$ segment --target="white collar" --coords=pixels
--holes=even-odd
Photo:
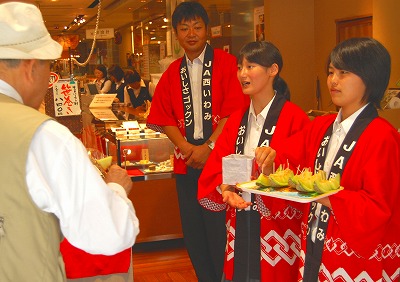
[[[206,44],[202,52],[198,57],[194,59],[193,58],[193,62],[197,59],[199,60],[201,64],[203,63],[205,54],[205,51],[207,47],[207,44]],[[188,66],[189,64],[193,64],[188,57],[189,56],[185,56],[187,61]]]
[[[338,114],[334,122],[333,127],[333,132],[337,132],[335,131],[341,126],[343,129],[345,134],[347,134],[353,124],[359,115],[369,103],[368,103],[355,112],[350,116],[343,121],[342,120],[342,109],[340,109]]]
[[[261,115],[264,119],[265,121],[271,106],[276,96],[276,92],[274,89],[275,94],[273,98],[271,100],[260,113],[259,115]],[[257,116],[255,114],[253,105],[253,101],[251,100],[250,108],[249,113],[249,118],[252,115],[256,120],[257,118]]]
[[[23,104],[23,102],[22,98],[18,92],[9,84],[6,82],[0,79],[0,93],[12,98]]]

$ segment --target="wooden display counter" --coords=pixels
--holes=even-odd
[[[139,222],[140,232],[136,240],[136,243],[155,241],[180,238],[183,238],[177,195],[174,178],[170,178],[168,179],[162,179],[134,182],[133,184],[133,188],[128,196],[134,205]]]

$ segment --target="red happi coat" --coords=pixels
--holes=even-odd
[[[385,120],[379,117],[371,122],[359,138],[341,176],[341,185],[345,190],[329,197],[332,206],[330,219],[328,225],[319,275],[319,281],[400,281],[400,176],[400,134]],[[282,161],[287,159],[293,164],[313,168],[318,150],[323,137],[328,127],[334,122],[336,115],[332,115],[316,118],[307,128],[287,142],[291,146],[283,146],[277,149],[277,157]],[[300,271],[298,280],[302,281],[304,262],[306,250],[306,238],[308,207],[306,208],[302,225],[302,237]]]
[[[300,226],[302,215],[302,209],[304,205],[288,201],[256,195],[256,205],[261,216],[261,258],[261,281],[295,281],[297,277],[300,246]],[[199,180],[198,197],[200,202],[205,208],[216,211],[227,209],[226,223],[227,227],[227,244],[225,257],[224,270],[226,279],[232,280],[234,272],[235,238],[236,222],[236,210],[222,202],[222,196],[216,189],[222,182],[222,157],[235,153],[236,141],[241,120],[248,107],[244,107],[239,111],[235,112],[228,120],[222,132],[217,141],[216,146],[209,158]],[[270,145],[275,146],[302,128],[309,123],[309,118],[299,107],[292,103],[287,101],[282,108]]]
[[[212,119],[213,131],[216,127],[220,119],[227,117],[245,104],[249,104],[247,96],[244,96],[239,82],[237,78],[237,63],[235,57],[219,49],[214,49],[214,55],[212,71]],[[186,136],[184,122],[184,111],[182,97],[180,71],[180,67],[183,57],[173,62],[163,74],[156,87],[155,93],[152,102],[150,113],[147,120],[147,125],[151,128],[155,128],[150,125],[157,125],[158,127],[167,126],[177,126],[184,137]],[[186,174],[186,165],[182,155],[176,146],[174,154],[174,172],[178,174]]]

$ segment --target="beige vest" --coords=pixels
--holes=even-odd
[[[61,234],[58,220],[54,215],[40,210],[32,200],[27,189],[26,176],[26,165],[28,150],[33,136],[38,127],[49,117],[4,95],[0,94],[0,200],[0,282],[7,282],[48,282],[65,281],[65,275],[64,264],[59,249]]]

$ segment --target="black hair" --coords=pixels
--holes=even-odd
[[[262,66],[267,68],[272,66],[273,63],[277,64],[278,68],[278,72],[274,79],[273,85],[273,89],[277,91],[277,93],[282,95],[288,100],[290,100],[290,91],[286,82],[279,75],[283,67],[283,61],[282,56],[278,48],[270,42],[264,41],[255,41],[245,44],[241,49],[237,58],[238,65],[242,63],[243,59],[245,59],[251,63],[255,63]]]
[[[379,42],[372,38],[350,38],[338,44],[332,51],[328,59],[327,66],[327,74],[329,74],[329,65],[331,64],[336,68],[340,70],[345,70],[353,73],[360,77],[366,86],[366,90],[362,100],[372,103],[376,108],[380,109],[380,103],[383,97],[389,82],[391,67],[391,60],[390,55],[386,48]]]
[[[124,72],[120,66],[118,65],[113,65],[109,68],[108,72],[110,76],[114,76],[117,80],[117,81],[121,81],[124,77]]]
[[[208,26],[209,20],[208,14],[204,8],[200,3],[192,1],[187,1],[189,2],[182,2],[177,6],[176,7],[172,15],[172,25],[174,30],[176,31],[177,29],[177,25],[183,20],[187,21],[196,19],[198,17],[202,18],[202,19],[207,27]]]
[[[139,73],[135,70],[127,70],[125,74],[124,79],[125,84],[130,84],[135,82],[139,82],[141,81],[141,77]]]
[[[103,77],[106,78],[107,78],[107,69],[105,65],[100,64],[98,65],[94,68],[102,72],[103,73]]]

